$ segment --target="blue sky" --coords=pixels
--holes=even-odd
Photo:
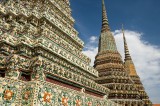
[[[134,30],[145,33],[144,34],[143,39],[151,43],[156,45],[160,45],[160,0],[105,0],[106,4],[107,12],[110,25],[112,31],[113,30],[120,29],[122,23],[124,24],[125,28],[132,30]],[[82,38],[85,42],[87,37],[94,35],[99,35],[100,31],[101,23],[101,0],[70,0],[71,2],[71,6],[74,19],[75,17],[76,22],[75,26],[80,32],[80,38]],[[80,29],[79,29],[78,25],[84,27]]]
[[[140,76],[145,88],[151,99],[153,103],[160,103],[160,47],[160,0],[105,0],[110,27],[115,37],[119,52],[121,53],[122,57],[124,57],[123,48],[123,44],[122,37],[120,29],[123,23],[126,30],[126,37],[128,42],[129,50],[136,67],[138,75]],[[101,24],[101,0],[71,0],[72,15],[75,20],[75,27],[79,33],[79,37],[85,42],[85,47],[83,52],[92,59],[91,65],[93,65],[94,58],[97,53],[98,38],[100,34]]]

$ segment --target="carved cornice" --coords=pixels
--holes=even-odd
[[[8,69],[11,68],[12,70],[16,70],[18,71],[23,70],[28,71],[32,70],[32,79],[37,79],[38,76],[40,77],[39,75],[40,73],[45,75],[47,73],[53,76],[58,76],[69,81],[74,82],[83,86],[85,86],[91,89],[93,89],[100,92],[103,92],[104,94],[109,93],[109,89],[106,88],[98,84],[92,80],[88,79],[81,75],[79,75],[70,71],[63,66],[59,65],[56,63],[46,59],[47,58],[40,57],[40,56],[29,59],[27,59],[21,56],[15,55],[11,56],[3,56],[5,57],[1,58],[0,63],[2,63],[7,64],[4,66],[10,66],[6,68]],[[44,78],[40,78],[40,80],[44,80]],[[9,57],[11,57],[11,59],[8,60]],[[5,67],[0,67],[0,68],[4,68]],[[13,56],[15,58],[12,58]],[[37,74],[38,72],[38,75]]]
[[[64,33],[68,36],[70,36],[70,39],[74,39],[75,42],[79,45],[83,47],[83,43],[77,36],[77,31],[72,28],[74,27],[67,28],[69,27],[62,28],[64,27],[61,27],[66,25],[67,24],[63,25],[61,22],[63,21],[59,21],[63,19],[61,19],[58,21],[59,20],[55,17],[54,19],[54,16],[50,15],[52,16],[47,16],[53,12],[50,13],[46,11],[45,10],[45,14],[43,14],[43,12],[41,9],[42,12],[38,12],[36,11],[41,11],[36,9],[40,9],[38,7],[34,7],[34,9],[30,9],[34,11],[31,11],[29,9],[25,9],[23,5],[24,4],[23,1],[21,5],[21,3],[17,4],[15,3],[9,4],[8,3],[9,7],[5,6],[5,7],[1,5],[0,6],[1,13],[6,14],[11,12],[13,14],[17,16],[17,15],[22,14],[27,17],[31,17],[33,15],[39,19],[43,17],[45,17],[52,25],[56,25],[57,29],[58,28]],[[30,7],[27,8],[31,7],[31,5],[29,4],[25,5]],[[68,30],[72,29],[71,31]],[[47,7],[46,4],[45,6]]]
[[[87,65],[79,59],[75,57],[71,54],[68,52],[64,50],[60,47],[56,46],[56,44],[52,43],[50,43],[46,40],[44,38],[40,38],[35,41],[31,40],[31,39],[26,37],[26,36],[21,38],[21,37],[17,39],[9,35],[4,35],[6,36],[2,36],[1,39],[2,41],[0,42],[5,42],[12,45],[13,46],[17,46],[17,49],[19,45],[20,47],[19,49],[22,53],[22,49],[24,53],[26,51],[27,55],[29,53],[30,55],[34,53],[30,52],[35,49],[36,50],[35,48],[38,47],[44,48],[44,50],[47,50],[44,54],[43,49],[42,51],[41,49],[39,52],[43,52],[43,53],[40,54],[44,55],[45,54],[45,57],[49,56],[48,52],[46,52],[48,51],[55,55],[58,55],[58,57],[63,58],[63,59],[68,61],[71,64],[80,68],[94,76],[98,76],[98,72],[92,67]],[[21,46],[21,45],[25,45],[29,47],[30,48],[32,48],[32,50],[28,50],[22,47]],[[11,50],[6,48],[7,49],[6,53],[7,52]],[[50,58],[52,57],[47,57]],[[37,49],[37,53],[38,51]],[[36,53],[36,51],[34,52]]]

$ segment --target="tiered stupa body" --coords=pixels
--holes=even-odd
[[[125,52],[124,50],[125,54],[125,61],[124,59],[125,63],[124,61],[125,70],[126,69],[128,74],[129,74],[131,78],[134,82],[135,87],[138,88],[140,94],[140,98],[143,100],[144,104],[144,106],[152,106],[152,102],[150,101],[148,96],[147,93],[146,93],[142,83],[139,76],[138,75],[136,71],[136,69],[133,62],[131,57],[129,51],[127,43],[124,32],[124,31],[122,28],[124,43],[124,48]]]
[[[73,28],[74,20],[71,16],[71,12],[70,5],[68,0],[1,0],[0,9],[0,77],[0,106],[115,106],[119,105],[107,99],[107,96],[109,92],[109,89],[95,82],[95,79],[98,78],[98,72],[93,67],[89,66],[91,60],[82,53],[83,46],[83,42],[79,39],[77,31]]]
[[[99,48],[97,56],[96,55],[94,67],[98,70],[99,74],[99,77],[96,81],[100,84],[110,89],[111,90],[109,95],[108,97],[109,99],[114,101],[125,106],[143,106],[143,103],[140,97],[139,91],[134,87],[134,83],[131,79],[129,75],[126,71],[124,67],[123,62],[121,56],[117,50],[115,40],[110,30],[106,13],[105,5],[104,0],[102,0],[102,25],[101,34],[99,40]]]

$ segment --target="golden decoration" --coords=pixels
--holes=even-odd
[[[64,97],[63,96],[62,101],[63,106],[68,106],[68,98]]]
[[[29,99],[30,93],[31,92],[27,91],[24,93],[24,99],[27,100]]]
[[[11,100],[13,95],[13,92],[10,90],[6,90],[4,94],[4,98],[7,100]]]
[[[76,106],[81,106],[81,101],[80,100],[76,100]]]
[[[52,96],[50,93],[46,92],[45,91],[43,98],[44,102],[49,102],[50,104]]]
[[[88,106],[92,106],[92,103],[90,102],[88,102]]]

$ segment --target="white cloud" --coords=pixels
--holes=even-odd
[[[94,47],[96,48],[91,48],[84,51],[83,52],[84,54],[91,58],[91,64],[93,67],[94,61],[96,59],[94,59],[98,51],[98,47]]]
[[[98,37],[94,36],[92,36],[89,38],[89,42],[86,44],[84,49],[85,49],[83,52],[84,54],[91,58],[91,64],[93,67],[94,61],[94,59],[98,51],[98,46],[97,48],[98,42]]]
[[[140,77],[143,84],[153,103],[157,103],[160,102],[160,81],[160,51],[159,47],[153,45],[147,42],[142,40],[141,37],[143,34],[138,32],[126,30],[125,33],[126,38],[128,43],[129,49],[131,55],[137,70],[137,72]],[[86,49],[82,52],[85,52],[83,53],[90,57],[92,61],[91,64],[92,65],[93,65],[95,57],[97,53],[98,48],[96,44],[96,46],[92,46],[94,45],[92,41],[93,39],[91,40],[90,38],[90,42],[87,45]],[[117,45],[118,50],[121,54],[124,59],[124,54],[123,41],[122,34],[120,30],[117,30],[112,33],[114,34]],[[92,42],[92,45],[89,44],[91,44]]]
[[[96,36],[91,36],[90,39],[91,44],[92,43],[96,42],[97,38]]]

